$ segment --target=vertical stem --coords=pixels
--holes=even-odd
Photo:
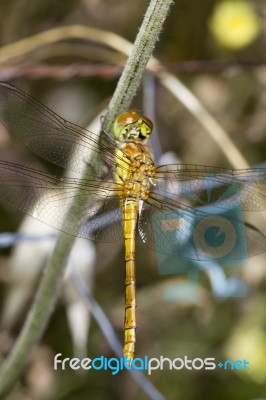
[[[151,0],[133,47],[132,50],[109,105],[109,111],[104,123],[104,128],[107,132],[111,132],[115,120],[118,115],[129,108],[139,86],[148,61],[154,49],[156,43],[159,39],[159,35],[162,29],[165,20],[169,12],[173,0]]]
[[[23,328],[17,341],[12,351],[2,367],[0,374],[0,398],[11,390],[13,384],[18,379],[29,356],[34,346],[41,336],[46,326],[55,304],[63,278],[66,263],[70,250],[70,248],[74,241],[73,237],[61,234],[57,242],[54,253],[51,258],[47,266],[33,304]],[[112,128],[114,120],[118,114],[129,106],[134,96],[139,85],[148,60],[151,55],[167,14],[172,3],[172,0],[151,0],[138,34],[130,57],[123,73],[118,83],[117,88],[110,103],[109,112],[105,120],[104,129],[110,132]],[[78,191],[72,202],[78,202],[79,195]],[[84,176],[88,177],[90,171],[86,171]],[[76,214],[80,209],[74,205]],[[68,214],[65,218],[69,218]]]
[[[26,362],[31,351],[40,338],[44,330],[55,305],[63,278],[66,262],[75,238],[69,235],[61,234],[58,240],[52,256],[43,276],[35,299],[26,321],[17,341],[8,358],[2,366],[0,377],[0,398],[9,391],[14,383],[18,378],[21,373],[23,367]]]

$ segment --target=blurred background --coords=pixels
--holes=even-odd
[[[143,111],[153,120],[157,136],[154,152],[159,163],[180,162],[240,169],[245,165],[235,155],[233,143],[250,166],[265,163],[266,147],[266,55],[266,1],[214,0],[176,0],[167,19],[154,54],[164,68],[188,88],[215,123],[202,122],[206,115],[199,110],[189,111],[184,92],[170,93],[156,73],[147,72],[132,107]],[[183,283],[190,284],[187,274],[160,275],[155,253],[139,245],[137,249],[137,356],[206,358],[213,357],[218,361],[245,359],[250,362],[250,370],[171,370],[156,371],[148,378],[166,399],[226,399],[256,400],[266,398],[266,316],[265,312],[266,290],[266,255],[254,257],[242,265],[226,268],[200,269],[197,287],[198,298],[194,301],[175,299],[165,300],[165,292],[169,287]],[[149,2],[141,0],[81,0],[53,1],[1,0],[0,9],[0,80],[12,83],[65,118],[84,127],[89,127],[94,118],[99,122],[112,95],[126,59],[127,47],[118,37],[134,41]],[[9,399],[41,399],[66,400],[91,398],[104,399],[150,399],[128,373],[122,372],[114,376],[108,371],[93,371],[82,373],[70,369],[53,371],[53,356],[60,352],[65,357],[114,357],[113,353],[98,324],[81,301],[67,275],[59,301],[43,337],[33,353],[20,383],[15,388]],[[23,325],[41,275],[41,271],[53,247],[49,226],[34,225],[21,213],[1,205],[0,214],[0,232],[24,232],[44,239],[15,244],[1,250],[0,267],[0,355],[7,355]],[[124,299],[124,264],[123,241],[113,244],[92,243],[84,240],[78,243],[77,256],[71,255],[70,268],[77,269],[111,322],[119,338],[123,341]],[[0,132],[0,159],[59,174],[59,169],[37,157],[1,127]],[[265,219],[252,216],[252,222],[266,233]],[[80,34],[79,25],[97,30],[88,30]]]

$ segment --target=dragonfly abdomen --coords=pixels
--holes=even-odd
[[[136,229],[138,217],[138,202],[134,199],[128,199],[122,203],[123,209],[123,218],[125,242],[125,261],[126,265],[125,284],[126,288],[125,295],[125,320],[124,325],[125,331],[124,354],[128,360],[132,360],[134,357],[136,337],[136,294],[135,296],[136,288],[135,255]]]

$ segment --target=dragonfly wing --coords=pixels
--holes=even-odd
[[[150,198],[143,204],[139,220],[138,229],[140,237],[143,243],[157,252],[168,254],[199,261],[240,260],[262,253],[266,251],[266,236],[256,228],[243,220],[242,215],[231,210],[229,213],[217,212],[217,208],[213,208],[213,213],[201,211],[201,209],[185,206],[164,196],[150,192]]]
[[[92,164],[95,171],[95,178],[103,175],[110,170],[110,164],[114,164],[115,141],[103,133],[99,144],[99,136],[91,132],[65,120],[49,109],[10,84],[4,83],[0,83],[0,122],[15,136],[22,141],[34,152],[38,155],[47,160],[62,167],[70,169],[77,172],[82,172],[89,163],[93,153],[97,154],[101,162]]]
[[[61,178],[42,172],[15,164],[0,161],[0,203],[4,205],[10,206],[22,211],[51,226],[68,234],[88,239],[110,242],[118,240],[122,233],[122,228],[119,204],[119,199],[111,196],[116,196],[116,190],[112,182],[108,182],[85,180],[78,180],[74,178]]]
[[[184,164],[178,164],[176,165],[167,165],[156,168],[156,173],[153,179],[153,189],[158,193],[165,195],[174,200],[179,200],[181,204],[185,205],[190,204],[194,206],[213,206],[227,209],[231,209],[236,206],[240,207],[244,211],[261,211],[266,209],[266,169],[262,168],[255,168],[238,170],[234,170],[212,167]]]

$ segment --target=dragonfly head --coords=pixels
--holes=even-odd
[[[114,134],[117,140],[124,141],[129,139],[139,141],[143,141],[147,139],[150,135],[152,131],[153,125],[151,121],[146,116],[142,115],[135,111],[129,111],[120,115],[116,120],[114,124]]]

